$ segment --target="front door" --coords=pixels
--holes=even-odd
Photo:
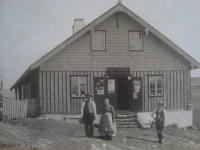
[[[130,102],[129,95],[130,95],[129,92],[130,91],[129,86],[129,79],[128,81],[127,77],[114,77],[116,78],[111,78],[107,79],[107,96],[109,100],[111,105],[117,110],[129,110],[129,100]]]
[[[128,110],[129,108],[129,83],[128,85],[129,81],[128,83],[129,80],[126,78],[119,78],[117,79],[118,81],[118,110]]]

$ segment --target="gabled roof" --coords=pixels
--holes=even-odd
[[[74,34],[66,40],[57,46],[49,52],[34,63],[27,69],[11,88],[12,90],[20,81],[22,77],[30,73],[29,71],[33,70],[33,69],[37,68],[49,59],[62,50],[70,44],[76,40],[89,31],[93,29],[99,24],[103,21],[105,20],[112,15],[117,12],[123,12],[129,16],[140,24],[145,28],[147,29],[156,36],[169,46],[176,52],[188,61],[190,62],[193,67],[193,69],[200,68],[200,63],[193,58],[185,52],[179,47],[162,34],[157,30],[150,25],[145,21],[138,16],[126,7],[121,3],[119,1],[119,3],[100,16],[96,19],[80,30]]]

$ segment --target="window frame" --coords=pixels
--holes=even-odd
[[[88,92],[88,76],[86,75],[70,75],[70,97],[73,98],[85,98],[85,96],[79,96],[81,95],[75,96],[73,96],[72,93],[73,92],[72,89],[72,78],[75,77],[86,77],[86,93],[85,94],[89,93]],[[78,83],[79,88],[80,90],[80,83]],[[78,92],[80,92],[79,90]]]
[[[91,51],[106,51],[106,30],[93,30],[95,31],[91,31],[91,37],[90,35],[91,39],[90,37],[91,40],[90,41],[91,45],[90,43],[91,49]],[[104,49],[93,49],[93,33],[96,32],[104,32],[105,35],[104,40],[105,38],[104,43]]]
[[[144,50],[143,37],[143,32],[141,31],[129,30],[128,33],[128,42],[129,46],[128,44],[129,50],[130,51],[143,51]],[[131,49],[130,42],[130,33],[141,33],[142,38],[141,41],[141,49]]]
[[[164,76],[162,75],[148,75],[148,93],[149,97],[164,97]],[[161,80],[162,86],[162,94],[160,95],[159,96],[157,92],[158,90],[157,85],[158,81],[157,83],[158,79],[157,81],[156,79],[155,88],[156,95],[151,95],[150,92],[150,77],[162,77],[162,82]]]

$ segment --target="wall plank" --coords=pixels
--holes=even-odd
[[[91,81],[90,79],[91,89],[91,93],[95,94],[94,93],[94,72],[93,71],[90,73],[90,77]]]
[[[71,93],[70,95],[70,113],[73,114],[74,112],[74,102],[73,104],[74,99],[72,98],[71,97]],[[70,71],[70,75],[74,75],[73,71]],[[71,82],[70,80],[72,79],[69,79],[69,82]],[[70,83],[70,84],[71,84],[72,83]],[[71,92],[71,89],[70,90]]]
[[[70,99],[70,72],[69,71],[65,72],[67,73],[66,78],[66,80],[67,84],[66,82],[67,88],[66,86],[67,92],[67,113],[69,114],[71,112],[71,108],[70,104],[71,106]]]
[[[166,71],[163,72],[164,86],[164,90],[163,88],[164,92],[164,94],[163,101],[165,110],[167,107],[167,86],[166,81],[167,83],[166,77],[167,79],[166,75]]]
[[[187,107],[187,88],[188,90],[187,85],[187,71],[184,71],[184,109],[188,108]]]
[[[180,71],[177,71],[177,84],[178,88],[177,92],[178,90],[177,97],[177,109],[180,109],[180,80],[181,82],[180,77]]]
[[[142,98],[143,106],[142,111],[145,111],[145,96],[144,87],[145,79],[144,72],[141,72],[142,82]],[[132,84],[132,83],[131,82],[131,84]]]
[[[167,82],[167,94],[166,92],[167,96],[166,94],[167,105],[166,109],[169,110],[170,110],[170,97],[171,99],[170,92],[170,71],[167,71],[167,80],[166,78]]]
[[[63,99],[62,93],[63,91],[63,87],[62,83],[63,85],[62,75],[62,71],[59,71],[58,73],[59,87],[59,99],[58,104],[59,108],[58,106],[59,110],[59,113],[62,113],[63,109],[62,111]]]
[[[46,75],[46,71],[42,71],[43,75],[43,98],[44,106],[43,110],[45,114],[47,111],[47,100],[46,96],[47,92],[46,83],[47,85],[46,80],[47,80]],[[29,87],[29,91],[30,93],[30,89]]]
[[[191,82],[190,77],[191,79],[190,75],[190,71],[187,71],[187,75],[188,85],[188,104],[191,104],[191,87],[190,89],[191,85]]]
[[[66,73],[67,72],[63,71],[63,113],[64,115],[67,111],[66,112],[67,108],[67,104],[66,93],[67,93],[66,88],[67,83],[66,82]]]
[[[174,99],[174,72],[172,71],[169,73],[171,74],[170,79],[171,84],[170,85],[171,90],[170,91],[171,98],[170,103],[170,108],[173,109],[174,107],[174,103],[173,105]]]
[[[51,92],[50,89],[51,91],[50,86],[50,80],[51,80],[50,76],[50,72],[48,70],[47,72],[47,86],[46,84],[47,88],[46,86],[47,90],[47,113],[48,113],[52,112],[50,110],[50,96]]]
[[[59,93],[58,95],[59,91],[58,93],[59,89],[58,76],[58,71],[55,71],[55,113],[59,113],[59,108],[58,110],[59,105],[58,107],[59,101],[58,103],[59,99]]]
[[[183,101],[184,99],[184,95],[183,90],[184,92],[184,88],[183,85],[184,87],[183,80],[184,82],[183,77],[183,71],[180,71],[180,76],[181,74],[180,79],[180,108],[183,109],[184,109]]]
[[[43,98],[42,100],[43,96],[43,91],[42,84],[43,76],[42,78],[43,74],[42,76],[42,71],[39,71],[39,94],[40,108],[44,107],[43,106]],[[26,83],[26,100],[28,97],[28,86]],[[41,111],[43,110],[41,109],[40,109]]]
[[[55,84],[54,86],[54,73],[55,72],[51,71],[51,96],[50,100],[51,98],[50,102],[51,106],[50,104],[51,113],[54,113],[55,107],[54,109],[55,104],[54,106],[55,100],[54,102],[55,99],[54,94],[55,96],[54,88]]]
[[[177,74],[175,70],[174,72],[174,100],[173,101],[174,109],[177,109],[177,103],[176,105],[177,99]]]
[[[149,111],[148,106],[148,88],[145,88],[144,92],[145,96],[145,111]],[[145,83],[145,87],[148,87],[148,79],[147,72],[144,72]]]

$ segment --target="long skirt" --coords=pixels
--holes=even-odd
[[[100,132],[100,136],[116,136],[116,132],[117,132],[116,128],[116,124],[112,122],[114,121],[112,119],[112,114],[107,112],[108,113],[104,113],[101,117],[99,125],[99,127],[98,131]]]

